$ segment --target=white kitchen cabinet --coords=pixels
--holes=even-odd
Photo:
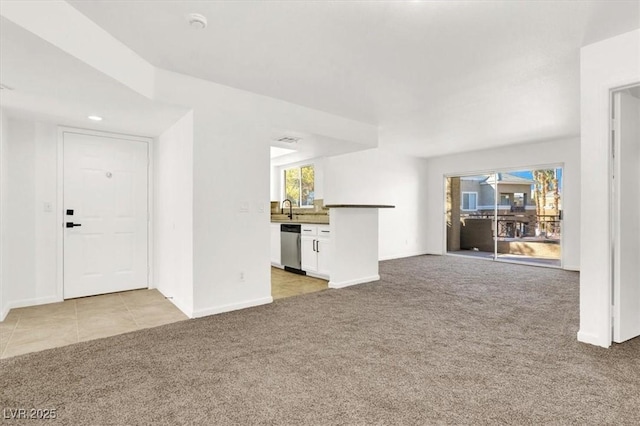
[[[301,233],[302,237],[307,236],[311,236],[315,237],[317,235],[318,231],[318,227],[317,225],[303,224],[301,226]]]
[[[330,249],[330,240],[327,238],[318,237],[316,245],[317,259],[317,271],[318,275],[329,277],[330,273],[329,255]]]
[[[319,276],[323,278],[328,278],[330,274],[329,258],[330,244],[330,231],[329,226],[303,225],[301,230],[302,234],[302,269],[312,276]]]
[[[317,272],[317,254],[315,248],[316,240],[316,236],[301,236],[301,246],[302,270],[309,272]]]
[[[271,259],[271,264],[277,266],[281,266],[281,231],[279,223],[271,223],[271,253],[270,251]]]

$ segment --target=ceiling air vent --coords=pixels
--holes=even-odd
[[[279,142],[287,143],[290,144],[297,143],[300,139],[301,138],[297,138],[288,136],[285,136],[278,139],[276,140]]]

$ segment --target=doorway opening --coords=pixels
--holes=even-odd
[[[613,91],[611,95],[611,141],[610,187],[611,198],[610,207],[612,277],[613,334],[612,341],[620,343],[640,335],[640,187],[638,183],[640,179],[640,85],[638,84]]]
[[[448,254],[469,256],[501,261],[551,267],[561,267],[562,227],[562,191],[563,169],[561,165],[497,171],[472,175],[454,175],[445,177],[446,215],[446,246]]]

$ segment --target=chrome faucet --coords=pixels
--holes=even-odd
[[[292,208],[292,204],[291,200],[287,199],[286,199],[282,202],[281,209],[281,213],[283,213],[284,205],[287,201],[289,204],[289,212],[288,216],[291,221],[293,218]]]

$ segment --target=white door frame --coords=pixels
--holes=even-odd
[[[615,274],[616,270],[616,255],[615,250],[617,242],[617,228],[618,219],[617,215],[618,211],[615,190],[616,181],[614,181],[614,174],[617,170],[616,160],[614,156],[615,149],[619,151],[620,147],[615,147],[615,140],[613,135],[614,125],[613,117],[615,100],[615,93],[633,87],[640,86],[640,81],[634,80],[609,88],[609,100],[608,115],[607,119],[609,124],[608,139],[609,162],[608,177],[609,231],[609,251],[610,257],[608,262],[609,266],[609,280],[610,296],[609,313],[608,318],[610,319],[609,330],[609,342],[614,344],[614,322],[618,320],[616,310],[614,309],[616,280]]]
[[[56,283],[56,298],[60,301],[64,301],[64,216],[63,212],[64,202],[64,137],[65,133],[71,133],[83,135],[120,139],[148,143],[147,190],[147,208],[148,212],[147,231],[147,252],[148,288],[154,288],[153,281],[153,188],[153,138],[123,134],[111,132],[77,128],[62,126],[58,126],[57,154],[57,172],[56,221],[58,225],[58,229],[56,233],[57,242],[56,255],[57,270]]]
[[[442,242],[442,254],[453,256],[462,256],[464,255],[449,254],[447,250],[446,197],[446,179],[453,177],[460,177],[480,175],[514,171],[558,168],[562,168],[563,174],[563,185],[561,197],[564,201],[565,175],[565,162],[561,161],[554,163],[546,163],[534,165],[529,165],[514,167],[499,167],[472,172],[444,173],[442,181],[443,207],[442,218],[443,239]],[[479,259],[488,260],[505,263],[521,264],[529,266],[536,266],[560,269],[564,269],[565,261],[564,263],[565,253],[564,247],[565,241],[564,232],[561,232],[561,251],[560,266],[537,265],[532,263],[513,261],[497,260],[497,245],[494,241],[494,259],[488,259],[480,257]],[[497,190],[493,201],[497,203]],[[564,227],[562,221],[561,223],[561,231]]]

